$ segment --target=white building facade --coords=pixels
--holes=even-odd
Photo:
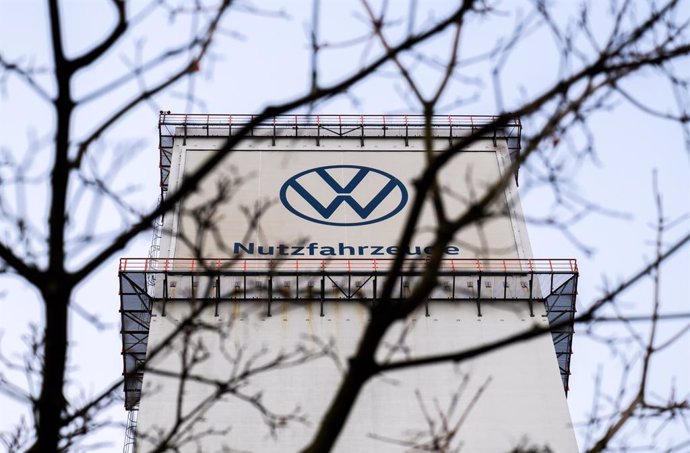
[[[161,115],[161,182],[163,196],[174,191],[212,156],[227,154],[197,190],[164,219],[155,255],[148,258],[122,258],[120,270],[126,408],[138,411],[135,449],[144,453],[162,445],[180,451],[298,452],[310,442],[336,391],[387,276],[386,271],[396,254],[406,255],[402,275],[396,277],[393,298],[404,299],[424,273],[437,222],[431,201],[425,203],[411,244],[402,250],[397,245],[415,195],[414,181],[422,174],[430,155],[425,148],[423,118],[408,116],[288,116],[263,122],[228,152],[225,143],[253,118],[240,115]],[[513,173],[490,218],[461,230],[446,248],[436,287],[425,304],[388,331],[376,356],[383,362],[465,350],[494,342],[536,326],[553,326],[552,332],[458,363],[445,363],[374,376],[360,394],[334,450],[341,452],[384,452],[419,451],[443,437],[450,447],[469,452],[498,452],[530,447],[549,448],[557,453],[578,451],[566,401],[578,265],[569,259],[535,259],[532,254]],[[508,126],[490,130],[454,156],[437,176],[447,216],[457,217],[491,185],[507,175],[519,150],[520,122],[512,121]],[[446,116],[432,120],[433,155],[438,155],[494,120],[490,117]],[[219,383],[238,385],[229,391]]]

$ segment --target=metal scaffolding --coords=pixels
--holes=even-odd
[[[143,379],[142,367],[146,358],[150,320],[154,312],[165,317],[167,304],[176,301],[193,301],[205,303],[218,316],[221,304],[239,302],[261,304],[266,317],[272,317],[272,304],[279,302],[315,302],[320,305],[320,316],[325,316],[332,303],[376,303],[393,259],[211,259],[121,258],[119,276],[122,325],[122,348],[125,383],[125,407],[129,410],[138,407]],[[472,303],[481,318],[483,305],[499,302],[525,303],[531,316],[538,314],[537,304],[542,304],[552,329],[551,334],[565,391],[568,391],[578,273],[577,262],[572,259],[444,259],[438,269],[438,285],[431,293],[423,309],[426,316],[432,316],[434,302]],[[424,259],[406,259],[396,282],[396,288],[391,297],[395,299],[404,299],[424,273],[428,262]]]
[[[250,130],[248,136],[253,137],[263,137],[271,142],[268,146],[275,146],[278,141],[284,139],[307,138],[315,140],[316,146],[321,146],[321,142],[331,139],[356,139],[363,147],[367,138],[380,138],[402,140],[407,147],[410,139],[422,138],[425,130],[425,119],[422,115],[302,115],[278,115],[260,122]],[[185,144],[188,137],[233,137],[256,120],[257,116],[248,114],[178,114],[162,111],[159,118],[160,184],[162,198],[167,194],[174,142],[177,137]],[[432,117],[431,129],[434,137],[447,140],[450,146],[456,139],[466,136],[492,124],[499,117],[488,115],[437,115]],[[521,126],[519,118],[513,118],[503,127],[491,129],[484,137],[494,140],[494,144],[499,140],[505,140],[512,159],[517,159],[520,150]]]

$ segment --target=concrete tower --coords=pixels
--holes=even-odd
[[[430,201],[423,209],[415,237],[405,251],[396,246],[409,212],[415,182],[427,163],[423,118],[411,116],[284,116],[261,123],[229,153],[221,147],[253,118],[247,115],[160,115],[161,197],[174,193],[194,171],[219,153],[228,154],[191,197],[164,217],[150,258],[122,258],[120,267],[121,305],[126,408],[136,414],[128,431],[138,452],[150,451],[157,443],[191,452],[235,451],[296,452],[309,443],[339,384],[386,277],[386,270],[397,253],[406,255],[402,275],[397,278],[393,298],[405,298],[423,273],[436,221]],[[458,351],[496,341],[534,326],[555,326],[550,333],[457,364],[445,363],[376,376],[363,388],[334,450],[341,452],[412,452],[439,433],[445,419],[447,432],[457,429],[450,443],[464,452],[507,452],[520,447],[548,447],[557,453],[578,451],[566,403],[578,271],[574,259],[533,259],[515,182],[512,177],[491,218],[462,230],[446,248],[436,287],[428,301],[405,321],[392,326],[377,354],[381,362]],[[506,172],[519,151],[520,125],[517,119],[504,128],[491,130],[452,159],[440,172],[439,181],[448,215],[456,215]],[[439,153],[494,119],[481,116],[442,116],[432,120],[433,146]]]

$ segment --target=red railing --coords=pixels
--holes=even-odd
[[[354,258],[350,259],[338,258],[331,259],[309,258],[296,259],[282,258],[206,258],[202,259],[186,258],[120,258],[120,272],[159,272],[163,271],[190,272],[218,271],[253,272],[287,271],[294,272],[317,272],[321,271],[338,272],[385,272],[393,263],[394,259]],[[439,271],[446,272],[500,272],[573,273],[578,272],[577,261],[573,259],[445,259],[440,262]],[[428,261],[424,259],[405,259],[403,263],[403,271],[424,269]]]

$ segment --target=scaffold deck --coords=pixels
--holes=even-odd
[[[207,259],[121,258],[119,272],[122,330],[123,373],[125,377],[125,407],[129,410],[138,407],[143,380],[142,367],[146,358],[150,321],[154,310],[162,316],[166,315],[166,304],[176,301],[196,301],[212,307],[217,317],[221,304],[237,302],[260,304],[266,317],[272,317],[272,304],[280,302],[314,302],[320,305],[320,316],[326,316],[331,303],[375,303],[381,295],[382,284],[393,261],[389,259]],[[438,284],[423,307],[426,316],[433,316],[433,302],[470,303],[476,308],[476,316],[481,318],[483,304],[503,301],[527,304],[531,316],[535,316],[537,304],[542,304],[551,327],[551,334],[565,391],[568,391],[577,288],[578,270],[576,261],[571,259],[445,259],[438,268]],[[423,259],[405,259],[392,296],[393,300],[405,298],[426,270],[427,261]]]

